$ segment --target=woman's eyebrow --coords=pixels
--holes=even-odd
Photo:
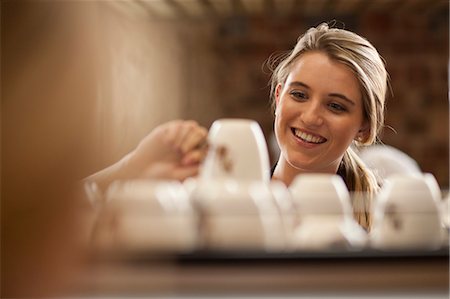
[[[309,89],[311,88],[306,84],[300,81],[293,81],[288,85],[293,86],[299,86]]]

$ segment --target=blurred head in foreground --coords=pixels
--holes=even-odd
[[[88,172],[93,143],[92,128],[93,121],[91,105],[95,96],[95,73],[91,31],[89,3],[81,4],[74,2],[5,1],[2,5],[2,25],[1,29],[2,55],[2,117],[1,242],[1,292],[2,298],[54,296],[67,288],[71,277],[75,273],[82,260],[80,212],[83,208],[76,182]]]

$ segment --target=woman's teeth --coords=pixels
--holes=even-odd
[[[297,129],[295,129],[294,132],[295,136],[296,136],[304,141],[311,143],[319,144],[324,142],[327,140],[324,138],[320,137],[309,134],[301,131]]]

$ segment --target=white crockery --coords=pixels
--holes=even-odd
[[[332,174],[300,174],[294,180],[289,189],[298,214],[299,224],[293,234],[292,245],[295,249],[314,250],[324,250],[340,248],[359,249],[365,247],[367,243],[367,235],[364,230],[354,221],[349,192],[340,176]]]
[[[283,228],[283,236],[286,250],[290,250],[292,248],[291,241],[293,238],[294,229],[295,229],[298,223],[297,211],[288,188],[283,182],[274,180],[270,182],[270,187],[274,201],[281,219],[282,224]]]
[[[271,250],[278,250],[283,245],[281,220],[274,204],[271,192],[267,185],[259,181],[239,181],[226,178],[213,180],[199,181],[196,188],[191,194],[192,200],[199,211],[202,241],[202,246],[207,249],[218,250],[252,250],[256,251]]]
[[[449,194],[442,200],[441,205],[441,220],[444,227],[445,228],[449,229],[450,227],[450,194]]]
[[[342,216],[351,215],[350,195],[341,177],[333,174],[322,174],[317,173],[313,174],[301,174],[296,177],[289,188],[294,202],[300,215],[318,215],[322,214]]]
[[[430,174],[410,175],[404,175],[397,174],[389,177],[386,181],[380,193],[375,202],[373,209],[373,225],[370,239],[372,247],[386,250],[419,249],[436,249],[440,247],[442,243],[442,231],[439,207],[441,196],[441,192],[434,176]]]
[[[267,146],[263,133],[259,125],[256,121],[245,119],[219,119],[214,122],[209,130],[208,139],[210,148],[200,171],[200,179],[206,179],[233,178],[237,180],[256,180],[268,183],[270,180],[270,173],[269,158]]]
[[[100,235],[109,235],[108,246],[115,250],[132,251],[177,252],[187,252],[195,249],[198,243],[196,215],[189,201],[188,194],[181,183],[172,181],[129,180],[131,181],[118,181],[111,184],[106,193],[107,204],[105,206],[103,225],[102,224]]]

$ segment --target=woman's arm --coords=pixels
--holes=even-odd
[[[148,134],[139,144],[136,149],[114,164],[92,175],[87,178],[88,182],[94,182],[101,191],[105,191],[109,184],[116,180],[124,179],[145,178],[183,180],[189,177],[197,175],[200,163],[206,155],[207,147],[207,130],[193,121],[175,120],[163,124],[157,127]]]

